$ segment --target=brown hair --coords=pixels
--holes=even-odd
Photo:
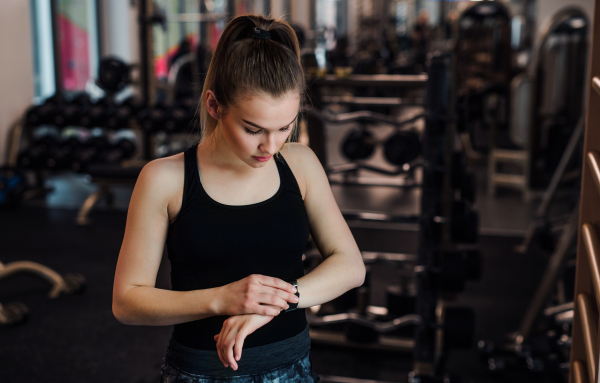
[[[208,112],[206,106],[206,96],[208,89],[213,91],[220,106],[225,110],[241,97],[262,93],[269,95],[274,98],[280,98],[292,91],[297,91],[300,95],[301,103],[304,98],[305,80],[301,62],[299,45],[296,34],[290,25],[284,20],[267,18],[260,15],[242,15],[231,20],[223,31],[211,60],[204,84],[199,106],[200,114],[200,141],[212,134],[218,123]],[[255,27],[271,32],[270,40],[264,40],[252,37],[252,32]],[[290,142],[298,133],[298,120],[297,118],[292,131],[286,142]]]

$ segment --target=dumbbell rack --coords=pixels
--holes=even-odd
[[[385,308],[366,305],[365,291],[358,290],[357,307],[346,312],[319,316],[320,312],[308,312],[307,316],[311,327],[311,337],[316,342],[375,350],[413,351],[414,366],[410,378],[412,382],[438,381],[444,368],[445,355],[450,347],[471,347],[474,324],[473,310],[463,308],[447,307],[453,293],[462,291],[465,280],[478,273],[468,267],[466,259],[472,260],[478,257],[456,248],[455,243],[461,242],[472,243],[477,241],[477,216],[465,201],[456,201],[458,184],[468,178],[464,169],[464,159],[455,152],[455,136],[454,119],[451,115],[454,106],[450,103],[452,87],[448,83],[451,59],[447,54],[432,59],[426,84],[427,88],[426,120],[423,145],[422,175],[421,216],[400,218],[385,214],[360,213],[345,215],[345,219],[394,222],[412,222],[420,224],[418,255],[382,254],[373,258],[369,253],[362,253],[366,266],[375,261],[385,261],[404,266],[409,272],[408,277],[417,282],[416,303],[416,312],[401,316],[385,315]],[[321,326],[343,323],[361,328],[360,333],[354,332],[350,326],[345,329],[346,334],[333,330],[322,330]],[[460,194],[462,200],[472,201],[474,191],[467,193],[461,189]],[[414,337],[410,337],[407,326],[416,327]],[[470,220],[471,232],[460,226]],[[408,335],[397,336],[395,330]],[[317,123],[324,121],[316,117]]]
[[[417,314],[422,318],[415,335],[415,342],[413,371],[410,376],[410,381],[414,383],[436,381],[442,374],[448,349],[452,347],[467,348],[471,346],[474,327],[474,312],[468,308],[450,307],[447,292],[455,289],[444,283],[444,278],[436,278],[436,271],[454,267],[453,262],[457,242],[477,242],[477,214],[471,211],[467,204],[455,200],[453,172],[456,166],[455,141],[456,129],[452,112],[454,109],[452,93],[455,89],[450,82],[452,57],[448,54],[432,57],[428,73],[427,102],[426,107],[428,112],[423,142],[423,158],[426,169],[424,173],[421,201],[421,224],[419,234],[419,267],[423,271],[419,274],[417,294]],[[468,220],[474,220],[474,232],[462,238],[456,233],[461,229],[460,225]],[[457,203],[466,206],[467,212],[463,218],[458,218]]]

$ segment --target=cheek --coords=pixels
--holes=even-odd
[[[254,141],[256,141],[253,137],[247,134],[241,129],[233,127],[228,127],[227,132],[227,140],[230,146],[235,147],[239,151],[246,151],[254,146]]]

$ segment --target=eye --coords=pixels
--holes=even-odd
[[[282,132],[286,132],[290,130],[292,126],[292,125],[289,126],[285,128],[282,128],[281,130]]]
[[[260,133],[260,130],[256,131],[253,131],[247,128],[245,128],[245,130],[248,134],[252,135],[256,135]]]

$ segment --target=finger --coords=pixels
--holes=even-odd
[[[229,339],[225,342],[224,357],[226,361],[226,362],[233,370],[237,370],[237,366],[238,367],[233,355],[233,349],[235,341],[237,335],[237,331],[232,331],[227,335],[229,335]]]
[[[295,294],[289,293],[280,289],[273,288],[265,286],[260,290],[259,294],[271,294],[277,296],[282,299],[288,302],[292,303],[296,303],[298,302],[298,298]]]
[[[222,357],[220,350],[221,348],[221,343],[222,337],[219,333],[219,337],[217,339],[217,345],[216,347],[219,359],[224,366],[225,366],[225,362]]]
[[[236,339],[234,349],[234,356],[236,361],[239,361],[241,358],[243,345],[245,340],[246,334],[240,331],[236,337]]]
[[[231,328],[228,322],[225,322],[221,331],[217,344],[217,350],[219,357],[219,358],[225,367],[228,367],[227,364],[226,360],[224,356],[223,349],[224,345],[223,344],[227,338],[227,334],[231,329]]]
[[[226,351],[228,340],[233,330],[233,328],[228,326],[225,332],[222,332],[220,338],[220,347],[218,347],[219,353],[220,351],[220,356],[225,367],[229,367],[231,365],[228,363]]]
[[[256,300],[258,303],[276,307],[280,309],[282,309],[286,310],[289,306],[288,302],[276,295],[270,294],[258,294]]]
[[[295,289],[291,284],[284,281],[278,278],[264,276],[260,276],[263,278],[259,278],[259,283],[263,285],[277,288],[291,293],[295,293]]]
[[[218,341],[219,337],[219,334],[218,334],[214,336],[214,340],[217,341]]]
[[[279,315],[279,313],[283,311],[283,309],[278,307],[274,307],[269,305],[263,305],[259,304],[258,307],[255,312],[257,314],[267,316],[275,316]]]

